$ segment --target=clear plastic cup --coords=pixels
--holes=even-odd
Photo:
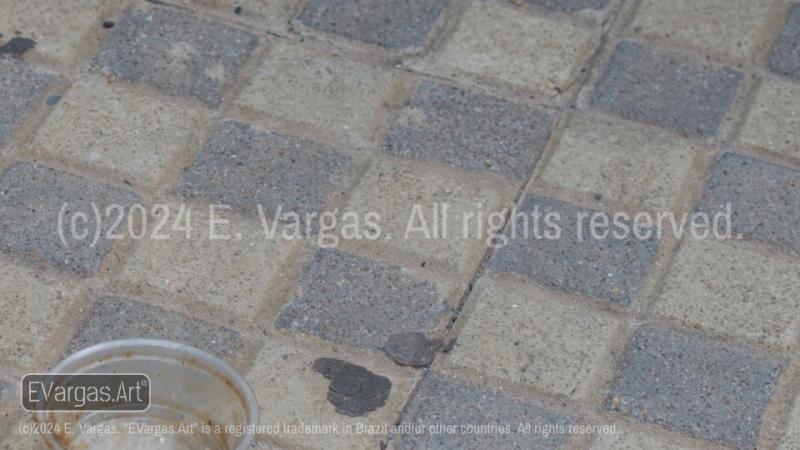
[[[254,440],[254,427],[258,422],[258,405],[252,390],[244,380],[231,366],[206,352],[180,343],[150,339],[125,339],[101,343],[81,350],[61,361],[51,372],[56,373],[143,373],[150,377],[151,406],[145,411],[137,412],[104,411],[94,412],[69,412],[37,411],[33,418],[40,423],[49,423],[55,432],[43,435],[48,444],[55,450],[84,450],[103,449],[126,450],[142,449],[203,450],[245,450]],[[92,432],[81,433],[81,428]],[[106,434],[102,430],[115,430]],[[70,431],[65,433],[67,423]],[[193,426],[196,431],[189,433]]]

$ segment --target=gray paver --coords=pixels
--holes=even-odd
[[[86,310],[68,349],[68,354],[97,343],[109,340],[131,338],[148,338],[172,340],[196,347],[225,359],[230,359],[241,346],[241,335],[237,331],[134,300],[112,295],[105,295],[96,299],[90,308]]]
[[[170,95],[195,97],[212,106],[219,106],[224,91],[232,82],[237,70],[257,45],[259,39],[253,34],[224,25],[197,18],[180,12],[159,8],[149,11],[133,10],[126,14],[114,28],[104,46],[95,57],[91,65],[94,70],[128,80],[147,83]]]
[[[127,223],[123,220],[116,229],[111,229],[120,212],[115,210],[106,215],[107,208],[114,204],[124,209],[124,215],[138,199],[136,194],[108,185],[96,182],[74,175],[26,162],[17,161],[8,168],[0,180],[0,249],[19,256],[36,265],[49,264],[62,271],[85,277],[90,276],[97,272],[104,256],[112,246],[108,233],[121,234]],[[59,215],[65,203],[62,225],[63,236],[68,246],[64,246],[58,233]],[[92,204],[97,207],[101,215],[100,233]],[[86,214],[83,221],[79,216],[75,220],[76,214]],[[74,219],[76,226],[74,235],[71,228]],[[91,246],[96,235],[98,240]],[[87,233],[81,238],[83,232]]]
[[[601,78],[595,87],[591,100],[593,106],[622,116],[629,119],[673,129],[685,135],[701,137],[715,136],[736,94],[737,88],[743,77],[741,73],[730,68],[712,65],[680,54],[647,48],[632,42],[625,41],[618,44]]]
[[[603,9],[608,4],[608,0],[525,0],[526,3],[543,6],[549,9],[571,13],[587,9],[596,10]]]
[[[628,346],[606,401],[606,407],[618,410],[641,421],[659,424],[668,428],[740,448],[755,448],[762,415],[781,371],[782,364],[768,356],[735,346],[718,342],[695,332],[684,332],[653,325],[644,325],[638,329]]]
[[[449,306],[432,283],[411,277],[400,268],[331,249],[320,249],[308,263],[291,302],[283,309],[277,320],[277,326],[316,335],[336,342],[379,351],[392,334],[418,331],[427,334],[436,330],[449,315]]]
[[[436,21],[444,9],[445,0],[412,0],[401,2],[390,0],[309,0],[298,19],[305,25],[318,30],[337,34],[353,39],[393,49],[397,49],[418,46],[423,44]]]
[[[0,56],[0,146],[5,145],[12,137],[15,130],[20,124],[36,107],[41,102],[47,87],[56,81],[56,76],[34,67],[17,58]]]
[[[570,292],[577,292],[593,297],[607,299],[622,305],[629,305],[638,298],[639,291],[656,254],[659,242],[654,233],[647,237],[649,230],[643,229],[641,236],[647,239],[641,239],[632,234],[621,240],[610,234],[604,239],[594,239],[590,234],[591,216],[595,211],[581,209],[555,199],[528,194],[517,208],[517,220],[507,225],[505,235],[509,237],[509,244],[495,251],[490,267],[495,271],[521,274],[546,285]],[[557,239],[548,239],[547,235],[546,216],[551,213],[559,215],[553,217],[553,224],[561,229],[561,236]],[[535,219],[531,215],[539,212],[538,237],[534,232]],[[579,214],[583,215],[580,219],[580,233],[584,240],[578,240]],[[528,222],[527,240],[525,234],[525,216]],[[608,222],[612,224],[612,219],[607,213],[600,213],[608,217]]]
[[[489,96],[478,92],[448,86],[425,80],[419,84],[405,112],[395,124],[384,143],[385,150],[398,156],[416,159],[441,161],[471,171],[489,171],[522,180],[528,177],[547,143],[554,123],[553,115],[543,110]]]
[[[800,79],[800,3],[793,5],[787,16],[784,29],[771,55],[769,63],[769,68],[775,72],[796,79]]]
[[[800,230],[797,225],[800,221],[800,172],[768,162],[731,153],[725,153],[715,164],[698,210],[709,214],[726,213],[728,203],[731,210],[731,230],[734,237],[740,234],[745,238],[768,242],[792,250],[800,250]]]
[[[324,208],[329,193],[337,187],[336,183],[350,161],[349,157],[323,145],[271,131],[261,130],[253,126],[227,120],[221,124],[190,166],[185,170],[183,179],[177,189],[181,195],[191,198],[199,197],[207,200],[243,208],[246,215],[256,215],[258,203],[263,207],[266,214],[273,218],[280,205],[282,213],[297,212],[304,224],[306,213],[319,212]]]
[[[438,375],[432,375],[425,378],[419,391],[409,407],[409,417],[405,420],[411,424],[419,424],[425,427],[432,425],[449,425],[458,428],[462,426],[498,426],[509,427],[509,433],[433,433],[407,434],[397,438],[396,448],[405,450],[418,449],[438,450],[472,448],[523,449],[555,449],[563,447],[568,439],[568,435],[555,432],[546,435],[537,432],[523,433],[517,432],[519,425],[529,423],[533,426],[552,427],[567,426],[575,420],[571,417],[520,401],[518,396],[496,392],[456,379]]]
[[[4,403],[11,402],[16,396],[16,387],[13,385],[4,381],[0,381],[0,402]]]

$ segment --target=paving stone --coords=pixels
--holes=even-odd
[[[656,433],[651,430],[641,431],[621,427],[619,422],[615,422],[616,428],[616,433],[599,433],[589,450],[700,450],[702,449],[707,450],[710,448],[708,444],[697,445],[688,438],[683,435],[679,435],[675,433]]]
[[[608,0],[523,0],[529,4],[542,6],[549,9],[571,13],[589,9],[592,10],[600,10],[606,7]]]
[[[793,84],[773,79],[767,79],[762,82],[739,137],[739,141],[745,144],[764,148],[786,156],[800,158],[800,104],[797,100],[800,96],[800,87]]]
[[[22,32],[21,37],[29,38],[36,42],[35,52],[48,60],[64,66],[72,65],[79,60],[82,52],[86,47],[87,38],[101,30],[97,21],[107,13],[116,1],[92,0],[65,0],[54,3],[48,0],[2,0],[0,4],[3,13],[0,19],[0,32],[5,40],[14,37],[17,31]]]
[[[507,6],[478,0],[470,5],[453,33],[434,56],[430,69],[437,73],[449,77],[464,75],[481,79],[489,78],[501,81],[522,90],[527,90],[544,95],[554,95],[568,88],[572,82],[577,69],[595,37],[592,31],[572,24],[526,14]]]
[[[474,310],[468,314],[464,328],[460,331],[454,348],[446,357],[446,366],[457,369],[468,368],[493,377],[536,387],[552,394],[584,399],[589,393],[593,382],[600,377],[603,363],[608,354],[608,345],[619,327],[619,321],[609,314],[582,307],[555,293],[528,283],[501,282],[488,277],[479,279],[468,300],[474,305]]]
[[[790,422],[788,426],[787,431],[779,447],[780,450],[791,450],[800,448],[800,401],[796,401],[790,418]]]
[[[280,430],[269,433],[268,437],[282,443],[279,448],[338,449],[355,449],[380,448],[380,442],[389,438],[376,427],[397,422],[401,412],[416,383],[416,375],[413,370],[399,367],[381,355],[347,350],[329,344],[314,342],[311,351],[299,346],[298,342],[269,337],[245,377],[253,389],[261,407],[261,424],[266,425],[309,426],[338,425],[338,431],[331,429],[326,433],[308,433]],[[327,400],[331,381],[313,370],[314,362],[321,358],[334,358],[362,367],[378,376],[388,378],[392,386],[384,405],[364,416],[354,417],[336,412],[336,407]],[[373,432],[355,431],[359,425],[373,427]],[[343,432],[343,427],[351,426],[354,431],[348,434]]]
[[[450,304],[440,287],[403,269],[332,249],[319,249],[304,268],[304,273],[289,304],[284,307],[277,320],[277,327],[315,335],[336,342],[372,350],[381,350],[390,336],[397,333],[418,331],[430,336],[440,334],[450,317]]]
[[[59,102],[35,137],[34,146],[49,156],[70,163],[77,163],[91,168],[111,171],[129,180],[148,185],[156,183],[180,152],[191,147],[192,132],[205,122],[204,113],[148,96],[142,96],[121,84],[112,84],[103,79],[94,78],[77,82]]]
[[[242,346],[240,335],[237,331],[134,300],[112,295],[105,295],[96,299],[84,313],[75,335],[70,342],[68,354],[103,341],[130,338],[148,338],[172,340],[196,347],[229,361]]]
[[[732,244],[708,240],[686,239],[673,262],[671,272],[664,282],[664,286],[654,309],[656,313],[688,322],[715,332],[742,337],[751,340],[791,348],[796,340],[795,334],[800,316],[800,268],[796,258],[786,258],[779,254],[763,255]]]
[[[360,139],[368,139],[373,130],[380,107],[398,79],[395,73],[382,68],[354,61],[341,56],[327,54],[293,43],[281,40],[274,43],[263,61],[235,101],[236,106],[260,116],[288,122],[292,125],[308,128],[346,142],[356,142]]]
[[[731,153],[725,153],[716,163],[713,168],[698,210],[707,214],[726,213],[729,203],[731,212],[731,228],[734,238],[741,234],[745,238],[771,243],[791,251],[800,249],[800,230],[796,226],[800,221],[800,172],[768,162]]]
[[[304,226],[306,214],[322,212],[333,191],[339,189],[340,179],[350,162],[350,158],[326,146],[283,134],[232,121],[225,121],[218,126],[213,135],[191,165],[184,172],[183,179],[177,188],[178,193],[189,198],[199,198],[239,208],[239,212],[249,216],[257,216],[257,205],[261,205],[266,216],[271,218],[287,212],[297,212]]]
[[[9,403],[16,398],[17,390],[16,386],[12,384],[8,383],[4,381],[0,381],[0,402],[5,403]]]
[[[289,20],[296,14],[298,6],[301,1],[297,0],[271,0],[267,1],[259,0],[189,0],[193,4],[212,9],[231,16],[235,16],[257,24],[268,29],[284,32],[288,30],[289,26]]]
[[[138,201],[136,194],[112,186],[91,181],[81,177],[30,163],[18,161],[12,164],[0,179],[0,250],[20,256],[36,266],[45,263],[65,272],[84,277],[92,276],[98,271],[104,256],[111,248],[113,240],[109,239],[109,233],[119,233],[119,229],[112,230],[113,225],[120,213],[112,211],[101,223],[99,232],[92,205],[96,206],[102,215],[112,205],[122,208],[126,214],[131,205]],[[59,216],[64,207],[62,227],[64,245],[58,233]],[[78,214],[85,214],[86,222],[79,217],[74,219]],[[74,220],[76,233],[72,233],[71,226]],[[127,226],[124,218],[119,227]],[[81,232],[89,233],[81,240]]]
[[[693,161],[695,150],[694,145],[667,132],[658,129],[596,115],[577,114],[572,116],[555,152],[548,161],[539,179],[541,184],[576,193],[590,193],[601,196],[605,200],[659,212],[671,210]]]
[[[654,230],[642,227],[637,238],[633,232],[633,224],[623,221],[632,231],[622,239],[618,239],[611,233],[616,230],[619,236],[620,228],[612,227],[604,239],[593,238],[591,232],[591,217],[596,213],[599,218],[605,217],[608,224],[613,224],[612,215],[595,211],[581,209],[555,199],[528,194],[516,209],[516,220],[510,222],[504,234],[509,238],[509,243],[495,252],[490,264],[491,270],[519,274],[550,287],[604,299],[626,306],[636,300],[657,251],[659,243]],[[562,232],[556,237],[557,228]]]
[[[727,67],[717,66],[671,52],[651,49],[629,41],[618,44],[602,76],[595,87],[591,99],[592,106],[623,116],[628,119],[673,129],[685,135],[695,137],[708,137],[717,135],[720,125],[736,95],[737,88],[743,78],[742,73]]]
[[[701,1],[681,0],[666,2],[655,0],[646,0],[639,5],[635,19],[629,26],[635,36],[641,36],[665,41],[675,46],[684,46],[716,52],[724,56],[742,59],[750,58],[761,44],[760,37],[769,23],[771,6],[776,4],[776,0],[705,0]]]
[[[413,0],[402,2],[390,0],[339,0],[332,2],[325,0],[309,0],[298,18],[303,25],[325,32],[337,34],[348,38],[392,49],[399,49],[411,47],[418,47],[424,44],[432,28],[444,9],[445,0]]]
[[[71,309],[77,307],[81,296],[81,290],[71,283],[63,282],[45,277],[28,268],[16,266],[5,262],[0,262],[0,290],[3,294],[0,298],[0,331],[0,365],[24,370],[35,369],[43,369],[39,353],[64,331],[53,324],[59,324],[70,313]]]
[[[33,434],[20,432],[22,425],[30,425],[32,421],[32,415],[26,414],[20,418],[18,414],[9,420],[8,426],[8,430],[4,430],[2,421],[0,421],[0,449],[5,450],[47,450],[52,448],[45,443],[41,433],[36,433]],[[22,408],[18,405],[17,408]]]
[[[386,253],[405,256],[421,266],[438,266],[464,274],[473,272],[487,250],[487,215],[509,207],[508,203],[516,192],[512,183],[504,184],[493,178],[484,178],[475,174],[470,177],[462,171],[446,171],[420,163],[381,159],[374,162],[361,179],[350,198],[346,210],[357,212],[363,218],[369,213],[379,214],[381,239],[368,241],[372,249]]]
[[[477,91],[460,89],[425,80],[419,84],[407,107],[398,119],[384,142],[384,149],[394,155],[405,158],[440,161],[470,171],[489,171],[517,179],[528,179],[548,141],[554,122],[554,115],[543,110],[485,95]]]
[[[168,239],[144,239],[137,246],[133,254],[127,258],[115,280],[129,292],[134,291],[143,295],[151,291],[157,294],[148,297],[160,297],[159,293],[167,292],[170,299],[180,296],[190,301],[220,309],[246,320],[250,319],[258,312],[272,281],[283,277],[286,266],[286,259],[292,246],[291,242],[280,237],[267,240],[260,226],[227,216],[223,211],[214,210],[214,218],[229,220],[230,226],[215,225],[214,234],[230,236],[230,239],[210,239],[210,218],[205,210],[194,208],[190,210],[191,235],[187,238],[184,233],[169,231],[172,224],[185,224],[185,216],[179,220],[180,206],[169,204],[169,216],[165,219],[163,210],[154,220],[166,220],[163,235],[169,235]]]
[[[8,143],[13,137],[16,130],[27,116],[42,102],[47,87],[56,81],[56,75],[30,65],[19,59],[4,57],[0,57],[0,148]]]
[[[644,325],[637,330],[622,359],[617,377],[609,391],[606,407],[618,410],[640,421],[658,424],[667,428],[739,448],[755,448],[762,415],[782,369],[782,363],[771,358],[740,347],[715,341],[696,332],[684,332],[653,325]]]
[[[394,448],[401,450],[424,448],[431,449],[491,448],[518,449],[551,449],[562,448],[568,439],[568,435],[555,432],[551,434],[533,432],[523,433],[517,431],[519,425],[529,423],[535,426],[556,428],[561,426],[566,427],[573,423],[574,418],[521,401],[518,396],[498,392],[450,377],[432,374],[424,378],[420,389],[410,404],[405,423],[427,427],[434,425],[455,427],[456,433],[436,433],[404,434],[394,442]],[[510,427],[508,432],[463,433],[458,431],[461,426],[478,426]]]
[[[181,12],[159,8],[151,10],[130,10],[113,29],[104,46],[95,57],[92,63],[93,70],[127,80],[149,84],[169,95],[194,97],[211,106],[219,106],[223,92],[232,84],[236,71],[252,52],[258,43],[258,38],[253,34],[218,23],[196,18]]]
[[[800,79],[800,4],[794,4],[791,8],[787,16],[784,29],[771,55],[769,63],[769,68],[774,72],[796,79]]]

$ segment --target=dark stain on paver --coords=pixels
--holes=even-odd
[[[109,29],[115,26],[115,22],[108,20],[109,21],[104,21],[102,25],[104,29]]]
[[[48,106],[53,106],[57,104],[60,101],[61,97],[62,96],[52,95],[50,96],[48,96],[46,101]]]
[[[442,347],[442,341],[438,339],[427,339],[423,333],[417,332],[408,332],[396,334],[391,336],[384,348],[385,353],[399,365],[415,367],[416,368],[426,367],[430,365],[435,357],[436,351]]]
[[[35,48],[36,44],[34,40],[27,38],[19,37],[15,37],[10,40],[5,44],[0,47],[0,54],[5,54],[10,55],[15,57],[19,57],[29,50]]]
[[[312,369],[321,374],[326,378],[331,380],[327,397],[328,401],[335,406],[338,413],[353,417],[362,416],[383,406],[388,398],[391,388],[391,382],[388,378],[375,374],[363,367],[341,360],[333,358],[319,358],[313,364]]]

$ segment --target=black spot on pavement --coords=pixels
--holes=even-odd
[[[23,55],[27,51],[35,47],[36,43],[33,39],[18,37],[14,37],[5,44],[0,47],[0,54],[6,54],[17,57]]]
[[[115,23],[115,22],[108,20],[102,23],[103,28],[108,29],[114,27]]]
[[[48,96],[46,100],[48,106],[53,106],[59,102],[61,98],[61,96],[53,95],[49,96]]]
[[[237,6],[234,8],[234,12],[236,15],[240,15],[242,12],[242,8],[241,6]]]
[[[331,380],[327,397],[328,401],[334,405],[338,413],[353,417],[362,416],[383,406],[388,398],[391,388],[391,383],[388,378],[375,374],[365,368],[342,360],[331,358],[319,358],[313,364],[312,369],[321,374],[326,378]]]
[[[417,332],[409,332],[392,335],[384,347],[384,352],[398,364],[418,368],[429,366],[433,361],[436,351],[443,345],[440,340],[428,340],[423,333]]]

